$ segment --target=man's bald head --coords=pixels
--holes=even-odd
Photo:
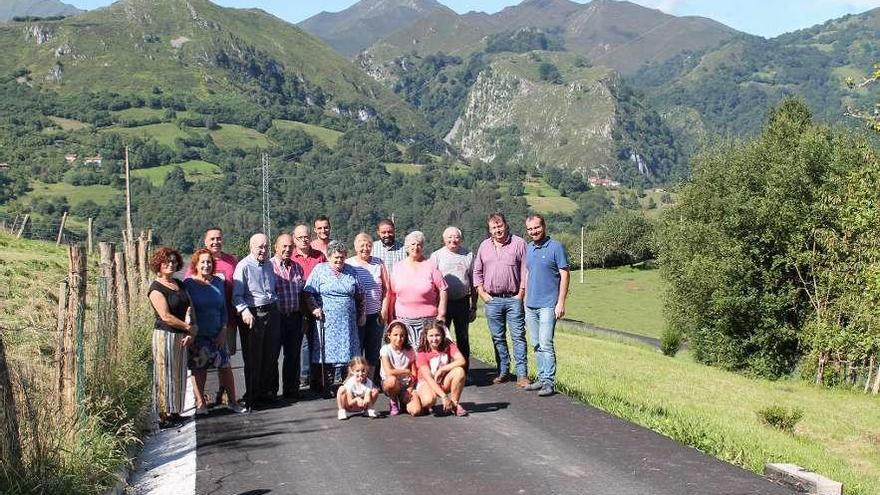
[[[266,260],[268,253],[268,239],[266,235],[261,233],[258,233],[251,236],[249,243],[250,253],[252,255],[261,262]]]
[[[276,238],[275,247],[275,255],[279,258],[286,261],[290,259],[293,247],[293,239],[291,235],[287,234],[281,234]]]

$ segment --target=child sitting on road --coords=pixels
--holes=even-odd
[[[385,343],[379,351],[380,361],[380,374],[384,393],[388,396],[390,404],[390,416],[397,416],[400,412],[400,405],[408,403],[411,399],[413,390],[415,386],[417,373],[416,364],[416,355],[409,341],[407,326],[402,322],[396,319],[388,325],[385,331],[384,339]]]
[[[466,373],[464,369],[466,361],[454,342],[449,339],[446,326],[441,322],[437,322],[420,334],[417,357],[418,382],[413,399],[407,405],[407,411],[414,416],[424,414],[433,406],[437,398],[442,399],[442,412],[453,413],[457,416],[466,416],[469,412],[458,403],[465,384]]]
[[[348,375],[343,385],[339,387],[337,393],[338,419],[343,420],[349,419],[348,413],[363,414],[371,418],[376,418],[377,414],[373,407],[378,396],[378,391],[371,380],[367,377],[369,366],[366,360],[360,356],[356,356],[348,362]]]

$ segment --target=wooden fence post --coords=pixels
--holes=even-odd
[[[140,286],[139,290],[141,294],[145,292],[149,278],[147,246],[148,246],[147,232],[141,231],[137,242],[138,262],[138,267]]]
[[[29,218],[29,214],[25,214],[21,224],[18,231],[16,238],[21,238],[24,229],[27,222]]]
[[[0,459],[7,464],[7,469],[11,468],[13,475],[20,465],[21,457],[20,443],[11,376],[6,359],[2,333],[0,333],[0,428],[2,432],[0,436]]]
[[[59,228],[59,230],[57,236],[56,245],[60,245],[63,236],[64,228],[68,214],[68,212],[64,210],[63,214]]]
[[[115,248],[114,243],[104,242],[99,242],[100,260],[100,277],[104,284],[104,292],[99,294],[104,298],[100,303],[101,313],[98,317],[99,327],[98,325],[99,338],[103,338],[106,345],[107,354],[104,360],[105,365],[109,366],[110,363],[115,361],[117,348],[117,322],[118,316],[116,304],[117,300],[116,291]]]
[[[88,217],[87,233],[88,253],[90,254],[94,253],[93,236],[93,217]]]
[[[117,347],[119,341],[123,339],[128,329],[129,321],[129,301],[128,284],[126,268],[126,259],[124,251],[121,250],[115,253],[115,264],[116,294],[117,300],[116,304],[117,314]]]
[[[59,395],[62,405],[62,410],[68,420],[76,417],[76,392],[77,384],[76,369],[76,335],[78,325],[82,323],[85,305],[87,260],[85,251],[78,245],[72,243],[69,247],[68,300],[68,306],[61,341],[58,347],[58,365],[60,369]]]
[[[138,297],[139,291],[138,285],[139,283],[139,276],[138,269],[139,263],[135,240],[126,235],[124,235],[125,241],[125,248],[126,266],[129,302],[129,308],[133,307],[134,300]]]

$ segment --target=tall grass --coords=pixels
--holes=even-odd
[[[105,366],[94,365],[107,357],[100,349],[96,329],[97,261],[90,260],[87,299],[83,392],[77,419],[66,418],[59,410],[54,355],[56,344],[55,316],[58,282],[64,278],[66,270],[66,249],[47,243],[15,239],[0,233],[0,332],[7,346],[7,361],[10,373],[21,456],[20,463],[0,458],[0,494],[45,493],[84,494],[100,493],[115,483],[117,471],[131,461],[131,450],[139,444],[140,421],[148,410],[151,398],[150,314],[146,304],[134,305],[130,328],[120,330],[117,356]]]
[[[105,374],[93,373],[86,377],[83,400],[77,421],[68,421],[60,414],[51,381],[52,373],[46,368],[19,362],[11,363],[22,452],[21,466],[0,465],[0,493],[11,494],[49,493],[86,494],[100,493],[115,484],[117,470],[131,463],[131,450],[140,444],[139,425],[149,408],[151,397],[151,382],[149,328],[143,315],[139,316],[121,344],[117,363]]]

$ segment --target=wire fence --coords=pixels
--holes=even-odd
[[[141,274],[146,267],[140,258],[150,254],[150,243],[145,233],[136,242],[144,244],[137,248],[121,247],[120,251],[144,254],[131,259],[116,255],[114,244],[102,243],[94,256],[88,256],[85,248],[75,243],[68,245],[68,275],[61,281],[41,281],[32,284],[28,293],[15,294],[15,298],[37,300],[32,316],[20,310],[14,319],[0,324],[0,461],[0,492],[5,481],[38,476],[41,467],[56,467],[83,444],[84,418],[95,399],[95,391],[107,386],[111,376],[117,376],[125,365],[122,349],[130,345],[144,319],[138,302],[144,299],[146,278]],[[57,313],[48,303],[57,286]],[[134,281],[133,290],[119,290],[130,280]],[[11,300],[9,305],[22,305],[22,300]],[[26,277],[39,277],[39,273],[26,273]],[[128,307],[138,314],[128,315]],[[118,271],[116,264],[121,260],[122,267]],[[57,240],[57,230],[52,240]]]

